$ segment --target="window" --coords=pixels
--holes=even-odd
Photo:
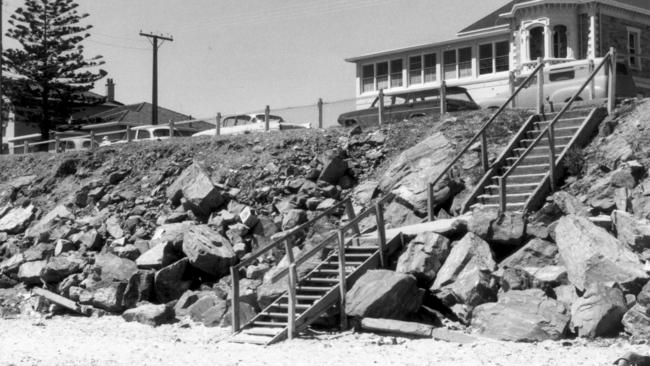
[[[409,85],[418,84],[422,84],[422,61],[421,56],[415,56],[409,58]]]
[[[641,52],[640,41],[640,30],[638,29],[628,27],[628,51],[629,57],[628,61],[630,68],[640,70],[641,68],[641,62],[638,56]]]
[[[553,30],[553,54],[555,58],[567,58],[567,50],[568,46],[567,41],[567,27],[563,25],[556,25]]]
[[[472,51],[471,47],[466,47],[468,48],[463,48],[458,50],[458,56],[459,62],[458,66],[459,70],[459,78],[470,77],[472,76]]]
[[[540,57],[545,58],[544,43],[544,27],[536,27],[529,30],[530,35],[529,40],[529,50],[530,60],[532,61],[536,60]]]
[[[445,51],[443,55],[444,67],[443,65],[444,71],[443,71],[445,79],[453,79],[457,78],[457,72],[456,67],[457,69],[456,56],[456,50],[452,50],[450,51]]]
[[[376,64],[376,70],[377,75],[376,76],[377,90],[387,89],[389,86],[389,73],[388,62],[383,62]]]
[[[375,90],[374,75],[374,65],[364,65],[362,68],[362,80],[361,91],[362,93],[367,92],[373,91]]]
[[[154,130],[154,137],[168,137],[170,136],[170,132],[168,128],[163,128],[165,129],[158,129]]]
[[[484,44],[479,46],[479,75],[484,75],[499,72],[509,71],[510,68],[509,63],[510,47],[508,41],[491,44]]]
[[[437,58],[437,54],[425,54],[424,57],[424,83],[436,81],[436,74]]]
[[[403,87],[403,59],[397,59],[392,61],[390,65],[391,75],[391,87]]]
[[[137,139],[148,139],[150,138],[150,134],[149,131],[143,130],[139,130],[138,132]]]
[[[553,71],[549,73],[549,81],[552,82],[571,80],[575,78],[575,69],[571,68],[569,69],[562,69],[557,71]]]

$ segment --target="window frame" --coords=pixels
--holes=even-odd
[[[389,88],[397,88],[404,87],[405,83],[403,72],[404,68],[404,58],[394,58],[389,61]],[[399,70],[394,70],[394,63],[399,62],[400,65]],[[393,77],[399,73],[399,85],[395,84],[396,80],[397,79]]]
[[[642,70],[642,64],[640,56],[642,52],[641,47],[641,29],[632,27],[627,27],[627,47],[628,55],[627,59],[628,67],[631,69],[639,71]],[[633,46],[631,43],[631,39],[630,39],[633,34],[636,42]],[[635,60],[634,64],[632,60]]]
[[[510,41],[494,41],[486,43],[479,44],[477,48],[477,71],[478,77],[482,77],[495,74],[509,72],[510,70]],[[482,73],[482,69],[481,65],[482,61],[488,60],[488,57],[482,57],[481,52],[481,48],[486,46],[490,46],[491,53],[491,57],[489,59],[491,64],[490,68],[490,72]],[[507,70],[498,70],[498,64],[497,59],[504,57],[507,59]],[[498,56],[497,52],[499,44],[504,44],[507,46],[508,52],[502,56]]]
[[[367,64],[361,64],[360,86],[360,90],[361,94],[375,92],[376,90],[376,76],[375,63],[371,63]],[[365,69],[368,67],[372,67],[372,76],[365,76]],[[372,84],[367,84],[366,81],[366,80],[372,79]],[[366,85],[372,85],[372,87],[366,90]]]

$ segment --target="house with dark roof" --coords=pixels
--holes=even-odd
[[[366,108],[376,97],[381,89],[388,93],[439,87],[443,79],[448,85],[465,87],[478,103],[497,94],[508,93],[515,77],[530,72],[540,57],[548,64],[555,64],[593,60],[596,64],[613,46],[617,51],[619,64],[624,64],[634,79],[638,92],[650,94],[650,60],[645,50],[650,49],[650,0],[513,0],[459,31],[454,39],[440,41],[352,57],[345,60],[356,65],[357,108]]]

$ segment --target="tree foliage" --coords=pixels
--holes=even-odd
[[[39,121],[42,138],[47,139],[51,129],[68,118],[73,95],[92,89],[94,83],[106,75],[105,70],[93,71],[93,69],[104,64],[101,55],[88,59],[84,57],[83,41],[90,36],[88,32],[93,26],[81,24],[83,20],[90,15],[78,13],[78,4],[73,0],[25,0],[24,5],[18,8],[11,16],[9,22],[10,26],[6,35],[19,43],[21,47],[8,49],[3,52],[4,67],[7,72],[15,76],[6,81],[8,94],[16,106]]]

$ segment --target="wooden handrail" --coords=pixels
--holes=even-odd
[[[293,229],[285,235],[277,239],[263,248],[258,251],[250,257],[242,261],[238,264],[233,267],[238,270],[245,266],[252,264],[256,260],[263,255],[281,243],[312,225],[317,221],[322,218],[329,215],[345,206],[349,198],[324,211],[320,214],[315,217],[311,220]]]
[[[469,150],[472,145],[482,137],[487,129],[508,106],[524,88],[539,72],[544,66],[544,62],[540,62],[537,66],[500,108],[496,112],[479,130],[474,136],[466,145],[446,167],[433,182],[429,183],[428,190],[428,210],[429,220],[434,220],[435,218],[433,214],[433,190],[435,186],[454,167],[462,157]],[[483,149],[487,151],[487,146],[483,145]]]
[[[553,143],[553,128],[556,124],[571,107],[580,95],[592,81],[605,64],[609,62],[615,64],[615,50],[612,48],[578,90],[555,117],[514,163],[503,175],[499,177],[500,193],[500,207],[502,211],[506,211],[506,193],[507,179],[542,139],[548,136],[549,140],[549,150],[550,162],[553,166],[549,167],[551,171],[550,174],[553,179],[555,175],[555,159],[553,158],[555,153]],[[611,72],[616,73],[615,66]]]

